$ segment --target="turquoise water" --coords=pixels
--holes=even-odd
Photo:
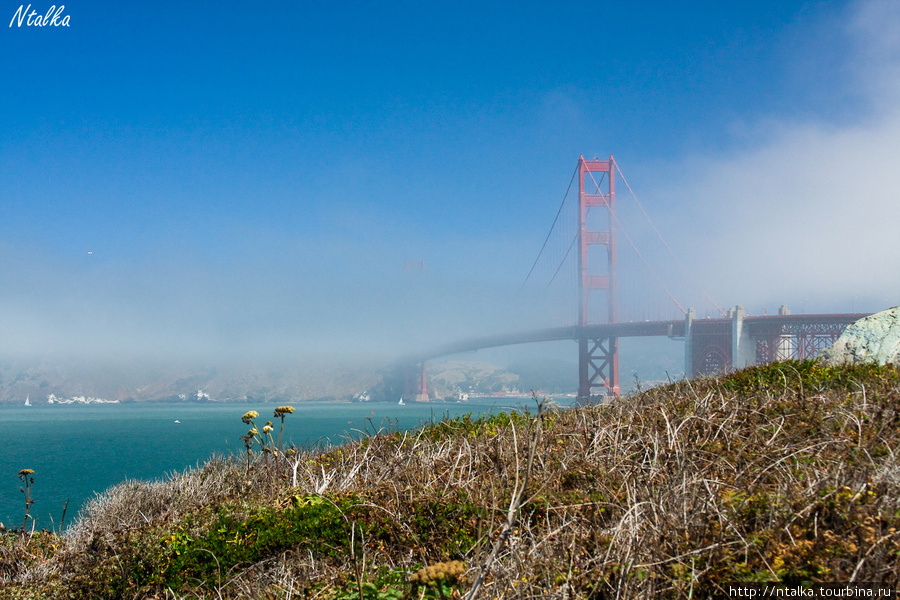
[[[260,414],[257,424],[261,427],[268,419],[278,423],[272,416],[275,405],[225,404],[118,404],[15,407],[0,407],[0,521],[8,527],[23,525],[25,496],[20,491],[19,471],[26,468],[34,469],[32,516],[37,518],[37,528],[58,528],[65,502],[69,500],[65,523],[69,525],[87,500],[111,486],[127,479],[155,480],[205,461],[213,454],[244,453],[243,442],[238,438],[249,429],[240,419],[247,410],[257,410]],[[504,400],[504,404],[409,404],[405,406],[381,403],[334,404],[327,403],[295,404],[296,412],[285,419],[285,438],[299,446],[310,447],[322,443],[337,444],[375,428],[409,429],[442,417],[470,413],[480,415],[508,410],[514,400]]]

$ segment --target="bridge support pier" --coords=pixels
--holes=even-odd
[[[732,355],[731,368],[735,370],[739,370],[756,364],[756,345],[755,340],[751,338],[749,328],[744,327],[745,308],[739,305],[730,311],[732,319]]]
[[[684,335],[684,352],[685,362],[684,373],[688,378],[692,377],[696,374],[695,369],[695,364],[693,352],[693,346],[692,325],[696,315],[694,308],[689,308],[685,314]]]
[[[582,336],[578,341],[579,345],[579,382],[578,397],[581,402],[589,402],[592,397],[619,395],[620,391],[618,379],[618,341],[616,337],[594,339]]]

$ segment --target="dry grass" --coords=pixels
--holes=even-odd
[[[421,567],[462,560],[468,570],[460,581],[417,588],[416,597],[473,592],[484,598],[703,598],[719,592],[728,582],[872,582],[896,584],[900,579],[900,469],[896,454],[900,440],[900,374],[890,367],[826,367],[809,362],[776,364],[717,379],[696,380],[657,388],[603,406],[479,420],[456,419],[409,432],[382,432],[346,446],[294,455],[282,481],[271,485],[259,460],[248,478],[245,463],[219,459],[160,484],[124,483],[94,501],[59,547],[32,560],[15,554],[15,543],[7,543],[0,561],[0,580],[20,597],[45,597],[274,598],[397,598],[412,591],[408,578]],[[245,554],[231,554],[230,535]]]

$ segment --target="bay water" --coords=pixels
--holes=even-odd
[[[36,528],[57,529],[68,500],[64,525],[70,525],[87,500],[113,485],[129,479],[156,480],[197,465],[215,454],[244,456],[245,449],[240,437],[249,429],[240,419],[247,410],[256,410],[260,415],[256,422],[260,429],[267,420],[274,421],[276,436],[281,422],[273,417],[275,404],[121,404],[0,406],[0,521],[9,528],[23,526],[25,499],[18,473],[23,469],[33,469],[31,492],[34,503],[29,514],[37,519]],[[296,412],[285,417],[285,442],[302,447],[341,443],[380,429],[408,430],[430,422],[470,413],[475,417],[531,406],[529,399],[506,399],[494,404],[491,400],[463,403],[409,403],[403,407],[393,403],[294,403]]]

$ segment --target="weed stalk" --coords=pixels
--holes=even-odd
[[[30,492],[31,487],[34,483],[33,470],[27,468],[21,470],[18,474],[19,479],[24,482],[24,488],[20,488],[20,490],[25,496],[25,507],[23,525],[22,527],[23,535],[26,529],[29,516],[30,507],[33,505],[34,501],[31,497]]]

